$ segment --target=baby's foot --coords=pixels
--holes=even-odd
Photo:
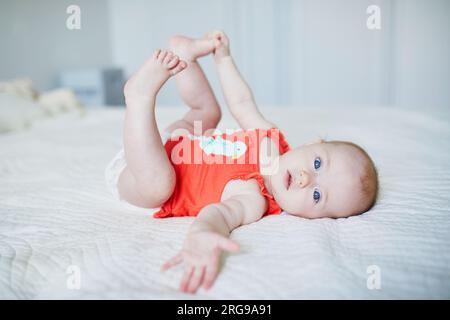
[[[219,31],[215,30],[215,31],[208,32],[205,36],[205,38],[213,40],[215,44],[214,55],[215,61],[217,62],[221,60],[223,58],[230,56],[230,42],[228,37],[223,31]]]
[[[197,39],[193,39],[183,36],[175,36],[170,39],[170,48],[183,59],[187,61],[194,61],[198,58],[205,56],[213,52],[215,48],[216,44],[214,40],[207,38]]]
[[[165,50],[157,49],[153,54],[143,65],[127,82],[124,88],[124,94],[127,99],[146,99],[153,98],[159,91],[162,86],[171,76],[175,75],[185,69],[188,64],[172,52]]]

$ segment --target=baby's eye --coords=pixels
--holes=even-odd
[[[314,161],[314,166],[315,170],[318,170],[319,169],[321,165],[321,161],[320,157],[316,157]]]
[[[321,197],[320,191],[318,189],[314,189],[313,196],[314,202],[317,203],[318,203]]]

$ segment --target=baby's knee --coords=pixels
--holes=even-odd
[[[164,176],[161,175],[157,180],[153,179],[140,179],[137,182],[137,188],[141,196],[145,199],[148,206],[154,208],[159,207],[167,201],[171,197],[173,192],[175,188],[176,178],[174,172],[171,172]]]
[[[215,108],[211,108],[205,111],[207,113],[205,119],[207,122],[205,125],[206,129],[212,128],[216,128],[216,127],[220,121],[222,116],[222,113],[219,107]]]

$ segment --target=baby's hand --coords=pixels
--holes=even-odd
[[[185,271],[180,284],[180,290],[184,292],[195,293],[201,285],[205,289],[209,289],[215,281],[218,272],[220,255],[222,250],[233,252],[239,251],[239,245],[235,242],[217,233],[206,231],[197,231],[199,232],[189,233],[185,241],[181,252],[167,262],[162,266],[161,270],[164,271],[184,261],[185,266]]]
[[[229,39],[226,34],[222,31],[212,31],[206,34],[206,38],[210,39],[214,39],[215,46],[214,55],[214,56],[216,60],[217,61],[225,57],[230,56],[230,43]]]

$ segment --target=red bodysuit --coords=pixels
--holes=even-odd
[[[220,202],[225,185],[231,180],[239,179],[243,180],[254,179],[258,182],[261,193],[268,201],[268,208],[265,214],[279,214],[282,210],[273,197],[268,193],[261,175],[259,154],[261,139],[268,136],[279,149],[280,155],[291,149],[279,129],[273,128],[268,130],[262,129],[240,130],[230,133],[214,134],[210,136],[179,136],[168,140],[165,144],[165,148],[176,174],[176,186],[171,196],[163,205],[159,211],[154,214],[155,218],[177,217],[184,216],[196,216],[205,205]]]

